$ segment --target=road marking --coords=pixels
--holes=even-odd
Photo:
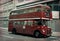
[[[8,28],[1,28],[4,29],[8,30]]]
[[[55,37],[48,37],[51,38],[57,38]]]
[[[15,38],[10,36],[5,35],[1,35],[4,37],[9,38]]]

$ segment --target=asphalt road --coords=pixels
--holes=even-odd
[[[16,34],[9,33],[7,29],[1,29],[0,27],[0,41],[60,41],[60,36],[53,36],[46,38],[35,38],[31,36],[22,35],[18,34],[20,35],[14,35]]]

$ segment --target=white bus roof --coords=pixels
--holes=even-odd
[[[30,6],[22,8],[16,8],[11,11],[13,11],[25,9],[34,7],[39,6],[45,6],[49,8],[50,8],[50,7],[46,5],[39,4],[37,5],[33,6],[35,5],[31,6]]]

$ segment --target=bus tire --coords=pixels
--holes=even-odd
[[[34,37],[38,38],[42,37],[42,35],[39,31],[35,31],[34,33]]]
[[[16,29],[14,27],[12,30],[12,34],[16,34]]]

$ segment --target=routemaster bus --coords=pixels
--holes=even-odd
[[[28,8],[24,8],[16,10],[13,10],[10,12],[9,21],[8,31],[14,33],[14,34],[19,33],[32,35],[36,37],[42,37],[51,36],[51,32],[52,34],[51,29],[50,27],[49,29],[48,22],[48,21],[52,20],[52,16],[51,9],[49,6],[41,5],[35,5],[37,6],[33,6]]]

